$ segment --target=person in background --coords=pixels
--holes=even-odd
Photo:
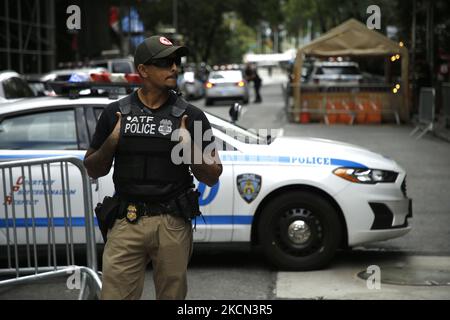
[[[262,80],[257,71],[257,68],[255,64],[253,64],[247,63],[246,67],[244,71],[245,77],[248,82],[253,82],[254,85],[255,97],[254,103],[261,103],[262,99],[260,93],[260,89],[262,84]]]

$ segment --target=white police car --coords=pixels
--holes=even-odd
[[[357,146],[328,140],[309,138],[279,137],[268,141],[207,113],[221,151],[220,156],[224,169],[219,183],[211,188],[201,183],[197,186],[201,192],[200,204],[205,220],[197,218],[197,229],[194,235],[196,242],[250,242],[255,245],[261,245],[268,259],[280,269],[301,270],[320,268],[329,262],[338,248],[398,237],[409,232],[408,218],[412,216],[411,201],[406,194],[406,173],[395,161]],[[0,161],[20,159],[72,155],[83,158],[101,112],[112,101],[105,97],[90,97],[75,99],[63,97],[41,97],[2,105],[0,109]],[[64,189],[58,178],[61,167],[51,166],[51,179],[47,186],[38,167],[31,180],[19,170],[10,179],[7,172],[1,174],[7,181],[0,184],[0,193],[5,200],[0,210],[0,245],[13,240],[5,212],[7,207],[10,213],[14,202],[18,242],[26,244],[24,205],[30,206],[32,188],[36,216],[37,242],[48,243],[48,237],[45,194],[52,193],[54,224],[57,228],[56,242],[64,242],[63,194],[69,194],[73,210],[72,223],[75,227],[74,240],[80,243],[84,241],[83,230],[82,195],[80,173],[70,165],[70,188]],[[94,205],[106,195],[113,195],[112,173],[93,182]],[[97,242],[102,242],[100,233],[97,229]]]

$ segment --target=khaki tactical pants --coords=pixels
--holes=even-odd
[[[185,299],[187,292],[187,266],[192,253],[193,243],[191,222],[187,223],[181,218],[165,214],[157,216],[143,216],[134,224],[128,223],[125,218],[116,220],[114,226],[108,233],[108,239],[103,252],[103,281],[101,299],[140,299],[143,289],[146,267],[151,259],[153,267],[153,277],[157,299]]]

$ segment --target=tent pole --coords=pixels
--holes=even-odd
[[[400,49],[401,55],[401,62],[402,84],[402,93],[403,97],[402,106],[402,112],[401,117],[404,122],[409,122],[410,118],[409,91],[409,60],[408,51],[405,46]]]
[[[294,76],[292,84],[292,90],[294,97],[294,109],[298,110],[301,106],[301,100],[300,102],[301,96],[300,92],[301,88],[301,73],[303,62],[303,53],[301,49],[300,48],[297,52],[296,60],[294,68]]]

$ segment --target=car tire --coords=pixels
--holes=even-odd
[[[292,191],[279,196],[266,205],[262,210],[257,231],[259,240],[263,250],[264,254],[271,264],[281,270],[299,271],[319,269],[325,267],[334,256],[342,240],[342,226],[336,210],[328,201],[319,195],[312,192],[302,191]]]
[[[212,99],[208,99],[208,97],[205,101],[205,105],[207,106],[211,106],[213,104],[213,100]]]
[[[245,106],[246,105],[249,103],[249,98],[244,98],[242,102]]]

